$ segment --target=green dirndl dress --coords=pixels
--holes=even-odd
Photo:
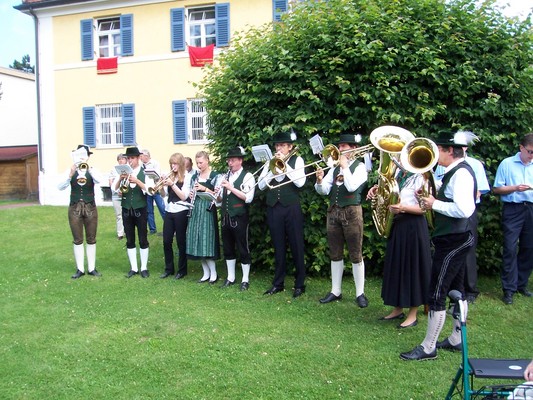
[[[216,260],[220,258],[220,247],[218,221],[218,215],[216,206],[211,207],[211,211],[207,211],[210,208],[211,202],[196,196],[187,228],[186,241],[186,250],[188,259],[198,259],[207,258]],[[198,180],[198,182],[211,190],[215,189],[218,173],[212,170],[207,181]],[[198,174],[192,177],[192,182],[199,178]]]

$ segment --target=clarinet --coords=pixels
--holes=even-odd
[[[190,207],[188,211],[187,217],[191,217],[194,206],[195,198],[196,198],[197,190],[195,189],[193,189],[192,195],[190,198],[190,203],[191,203]],[[194,179],[194,183],[192,179],[191,181],[191,185],[190,186],[194,188],[194,187],[198,180],[198,176],[196,173],[196,179]]]
[[[216,204],[216,198],[217,198],[221,188],[221,184],[223,180],[229,180],[230,172],[231,174],[231,169],[229,169],[227,173],[224,176],[219,185],[216,186],[214,190],[214,194],[215,198],[213,200],[207,208],[207,212],[211,212],[213,208]]]

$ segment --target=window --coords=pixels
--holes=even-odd
[[[120,20],[118,17],[108,19],[98,20],[97,34],[98,40],[99,53],[99,57],[112,57],[120,55]]]
[[[90,19],[81,20],[81,56],[82,60],[93,60],[96,52],[97,57],[133,56],[133,14],[125,14],[117,17],[109,17],[96,20]]]
[[[229,46],[230,35],[229,16],[229,3],[218,3],[213,6],[209,6],[188,8],[175,8],[170,10],[171,30],[171,51],[182,51],[186,50],[186,43],[191,46],[200,47],[204,47],[213,44],[217,47]]]
[[[207,114],[205,108],[203,99],[191,99],[189,100],[185,100],[173,101],[172,105],[173,113],[174,139],[174,144],[193,143],[207,143],[209,132],[207,122]]]
[[[189,134],[189,142],[203,142],[207,141],[208,132],[207,121],[207,114],[204,105],[204,99],[194,99],[188,101],[188,124],[191,128]]]
[[[83,107],[83,121],[84,143],[92,147],[105,148],[129,145],[135,145],[135,109],[133,104],[105,104],[92,107]]]
[[[197,47],[205,47],[212,44],[216,44],[215,13],[215,7],[204,7],[202,8],[190,9],[188,13],[189,39],[189,45]]]

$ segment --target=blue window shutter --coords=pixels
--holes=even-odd
[[[93,20],[91,19],[80,20],[81,36],[81,57],[82,61],[87,60],[92,60],[94,56],[93,28]]]
[[[187,100],[181,100],[172,102],[173,121],[174,144],[182,144],[187,143],[188,139],[187,130]]]
[[[229,46],[230,34],[230,11],[229,13],[230,4],[228,3],[215,4],[216,33],[216,46],[219,47]]]
[[[82,111],[83,119],[83,143],[91,147],[96,147],[95,118],[95,107],[83,107]]]
[[[273,0],[273,21],[277,22],[281,20],[281,16],[288,11],[288,0]]]
[[[122,108],[123,130],[123,144],[126,146],[131,146],[136,144],[135,121],[135,104],[123,104]]]
[[[170,10],[171,24],[171,51],[185,51],[185,8],[175,8]]]
[[[133,56],[133,14],[125,14],[120,16],[121,43],[121,56]]]

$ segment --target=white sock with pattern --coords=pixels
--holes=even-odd
[[[441,331],[444,325],[446,317],[446,311],[444,310],[442,311],[430,311],[428,317],[428,325],[426,335],[421,345],[423,346],[425,352],[428,354],[432,353],[436,348],[436,343],[439,337]]]

